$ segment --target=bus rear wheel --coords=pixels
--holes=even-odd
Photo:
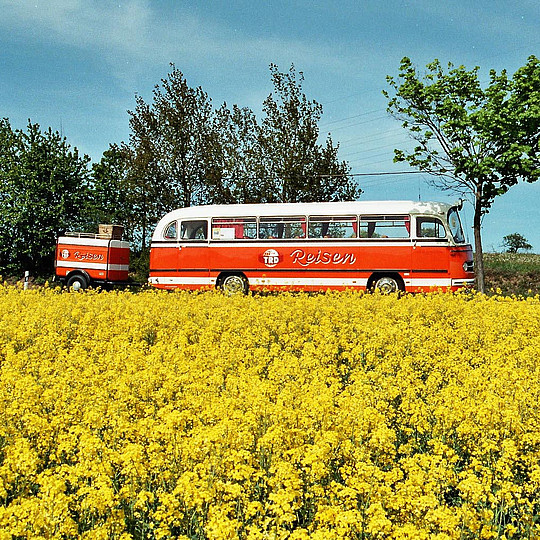
[[[249,290],[249,285],[247,279],[243,275],[235,274],[231,274],[223,277],[220,282],[220,287],[223,292],[228,295],[240,294],[247,294]]]
[[[379,276],[375,277],[371,283],[371,290],[378,291],[383,294],[390,294],[404,291],[404,287],[403,283],[401,279],[394,276],[386,275],[388,276]]]

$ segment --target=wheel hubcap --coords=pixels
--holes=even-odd
[[[383,277],[376,282],[375,288],[384,294],[388,294],[399,291],[398,285],[395,279],[387,277]]]
[[[228,294],[244,293],[244,282],[242,278],[238,276],[228,276],[223,283],[223,290]]]

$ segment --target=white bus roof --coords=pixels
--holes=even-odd
[[[316,216],[333,215],[353,215],[357,214],[374,215],[400,215],[413,214],[446,215],[449,209],[459,205],[437,202],[393,201],[347,201],[343,202],[282,203],[246,204],[216,205],[203,205],[176,209],[165,215],[158,224],[163,226],[175,220],[184,219],[203,219],[213,217],[245,217],[268,216],[295,216],[312,215]]]

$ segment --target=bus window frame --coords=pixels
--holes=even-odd
[[[334,241],[353,240],[358,239],[358,215],[349,214],[347,215],[309,215],[307,222],[307,232],[306,239],[313,241]],[[334,223],[344,223],[346,227],[351,227],[353,231],[353,235],[340,237],[341,236],[329,236],[328,231],[329,227],[324,227],[325,223],[329,224]],[[313,236],[310,232],[312,228],[319,224],[323,224],[321,228],[321,235]]]
[[[415,225],[414,229],[415,233],[415,238],[420,241],[426,242],[449,242],[452,236],[449,232],[447,227],[445,224],[445,217],[444,219],[439,216],[427,215],[416,215],[415,218]],[[422,223],[431,223],[435,224],[437,221],[440,225],[439,230],[444,231],[444,236],[434,236],[424,235],[420,234],[421,230]]]
[[[177,239],[179,243],[209,243],[209,222],[208,218],[204,218],[196,219],[187,219],[182,219],[178,220],[179,224],[177,235]],[[183,224],[188,222],[192,222],[199,223],[205,226],[205,238],[187,238],[183,237]],[[195,233],[200,227],[195,229]]]
[[[308,220],[307,216],[303,215],[283,216],[258,216],[257,239],[265,242],[274,240],[281,241],[288,241],[297,239],[302,240],[306,240],[306,233]],[[269,236],[261,237],[261,223],[277,224],[276,236]],[[284,236],[284,234],[286,229],[285,224],[293,224],[300,227],[303,235],[293,236]],[[283,225],[280,232],[279,224]]]
[[[214,242],[249,241],[255,241],[258,237],[258,218],[255,216],[237,216],[225,217],[213,216],[210,218],[210,225],[211,233],[209,240]],[[218,237],[214,237],[214,231],[215,225],[229,225],[229,227],[222,227],[225,229],[229,229],[235,230],[235,227],[241,225],[244,227],[246,224],[255,225],[255,237],[247,237],[244,234],[242,238],[236,238],[236,232],[234,238]],[[218,222],[222,219],[222,223]]]
[[[413,215],[409,214],[363,214],[359,216],[359,221],[358,234],[360,239],[368,242],[379,241],[410,241],[412,237],[412,227]],[[377,223],[385,223],[385,222],[393,224],[388,227],[394,229],[401,228],[401,223],[408,234],[401,236],[389,236],[385,235],[377,236],[372,236],[375,234],[377,227]],[[363,227],[367,227],[367,236],[362,236]],[[374,224],[373,229],[370,235],[370,224]]]

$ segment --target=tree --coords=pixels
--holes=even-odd
[[[127,178],[129,159],[129,150],[123,145],[111,144],[104,153],[100,161],[92,165],[92,183],[90,191],[90,196],[87,202],[87,213],[89,222],[95,226],[99,223],[122,224],[126,229],[126,234],[129,238],[133,237],[135,225],[130,223],[133,217],[132,206]]]
[[[354,199],[361,193],[350,177],[348,164],[338,161],[337,148],[329,135],[324,146],[318,143],[319,132],[318,124],[323,108],[314,101],[308,101],[302,90],[303,74],[297,76],[293,66],[287,74],[280,73],[275,65],[270,66],[274,91],[264,102],[265,117],[260,125],[251,109],[234,105],[230,110],[225,103],[215,112],[208,96],[201,87],[191,88],[181,72],[173,66],[172,72],[155,87],[152,104],[147,103],[137,95],[135,111],[129,111],[131,132],[129,143],[122,148],[127,160],[126,183],[131,208],[138,219],[141,243],[144,250],[151,226],[169,209],[197,204],[316,201]]]
[[[302,71],[297,75],[293,64],[288,73],[279,73],[277,65],[271,64],[270,69],[274,92],[267,97],[262,106],[266,117],[262,120],[260,139],[261,157],[267,176],[273,180],[273,185],[267,196],[270,202],[296,202],[349,200],[357,198],[360,192],[349,176],[350,169],[346,162],[339,162],[337,158],[338,147],[334,147],[332,139],[328,136],[325,146],[318,144],[319,132],[318,123],[322,115],[322,106],[314,100],[309,101],[302,90],[304,78]]]
[[[513,233],[508,235],[503,238],[503,245],[505,248],[507,253],[517,253],[519,249],[528,250],[532,249],[532,245],[529,243],[525,237],[518,233]]]
[[[450,62],[446,70],[437,59],[428,65],[426,74],[421,77],[409,58],[402,59],[398,80],[388,76],[387,81],[394,92],[392,98],[386,90],[385,95],[389,100],[388,111],[402,121],[403,127],[408,128],[417,145],[412,151],[396,149],[394,161],[407,161],[410,165],[435,176],[434,185],[462,195],[470,200],[474,208],[473,226],[478,291],[485,291],[481,228],[482,216],[488,213],[496,196],[503,194],[520,180],[534,183],[540,176],[539,156],[540,116],[540,61],[532,55],[526,65],[522,67],[509,79],[505,70],[498,74],[492,69],[488,86],[483,90],[478,77],[479,67],[468,71],[463,66],[455,67]]]
[[[213,204],[226,203],[258,203],[268,201],[274,187],[273,183],[263,164],[260,137],[261,129],[254,113],[247,107],[241,108],[234,104],[231,111],[225,103],[214,114],[214,142],[217,144],[213,153],[215,166],[208,178],[207,201]]]
[[[0,254],[0,272],[16,275],[28,270],[37,275],[46,275],[52,272],[56,239],[59,234],[70,228],[77,229],[84,221],[84,211],[89,185],[88,156],[79,156],[77,149],[72,149],[63,136],[49,129],[43,133],[38,125],[29,122],[26,131],[12,129],[7,118],[0,121],[0,229],[1,233]]]
[[[172,71],[154,88],[152,104],[147,104],[141,96],[136,96],[136,107],[134,111],[129,111],[131,132],[128,148],[129,152],[128,176],[135,210],[140,218],[141,242],[144,249],[153,224],[167,211],[180,206],[185,207],[205,202],[206,188],[206,179],[211,173],[215,148],[211,101],[201,87],[191,88],[181,72],[172,65]]]

